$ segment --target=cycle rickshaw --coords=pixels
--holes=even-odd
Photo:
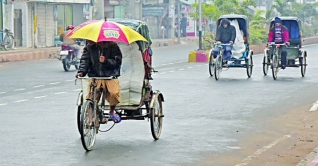
[[[214,59],[213,54],[213,50],[214,48],[210,50],[209,70],[210,76],[214,75],[216,80],[218,80],[223,69],[224,68],[246,68],[246,70],[248,78],[250,78],[252,74],[253,66],[253,60],[252,58],[253,54],[253,50],[250,50],[248,40],[248,26],[249,28],[248,20],[247,16],[243,15],[231,14],[227,14],[229,15],[223,15],[218,19],[217,24],[219,26],[221,25],[221,21],[222,19],[226,19],[230,20],[230,24],[234,26],[236,30],[236,38],[234,43],[230,60],[228,62],[227,66],[223,66],[222,60],[223,52],[223,46],[229,45],[227,44],[219,44],[215,43],[220,49],[218,56]]]
[[[307,61],[306,60],[307,56],[307,52],[303,50],[301,50],[302,41],[301,30],[301,24],[300,20],[296,17],[278,17],[282,20],[282,24],[288,29],[290,36],[290,44],[287,48],[287,56],[286,67],[296,67],[301,69],[301,76],[304,77],[306,72]],[[269,67],[271,66],[273,79],[276,80],[278,72],[281,67],[281,63],[280,48],[281,44],[269,43],[269,47],[273,47],[275,48],[273,53],[273,57],[269,56],[269,48],[265,48],[264,52],[263,65],[263,72],[265,76],[268,74]],[[275,24],[273,19],[270,24],[270,28],[274,26]]]
[[[149,42],[141,41],[137,41],[130,44],[117,43],[122,53],[122,57],[121,76],[119,77],[121,90],[120,91],[120,102],[116,107],[116,111],[122,120],[141,120],[150,119],[150,126],[152,135],[155,140],[159,139],[161,133],[164,115],[163,114],[162,102],[164,102],[163,94],[157,90],[153,90],[149,80],[152,80],[151,72],[156,72],[151,66],[151,41],[148,28],[146,24],[139,20],[117,19],[109,19],[108,21],[116,22],[130,27],[141,34]],[[88,87],[91,86],[95,95],[98,91],[96,89],[96,84],[90,82],[91,79],[95,80],[100,79],[110,79],[103,77],[98,77],[94,78],[81,78],[82,89],[78,96],[77,103],[78,108],[77,113],[77,119],[78,129],[81,136],[82,144],[85,150],[89,151],[93,148],[98,131],[105,132],[111,129],[115,124],[105,131],[99,130],[99,125],[102,118],[106,117],[109,121],[107,123],[112,121],[108,114],[109,108],[110,110],[109,104],[103,97],[98,101],[95,102],[89,99],[85,99],[88,93]],[[88,117],[89,110],[93,112],[92,117]]]

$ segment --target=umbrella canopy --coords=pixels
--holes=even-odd
[[[142,41],[147,41],[144,37],[130,27],[111,21],[107,21],[105,17],[105,20],[94,20],[85,22],[74,28],[67,36],[67,37],[72,38],[77,38],[90,40],[96,42],[108,41],[119,42],[129,44],[133,42],[141,40]]]

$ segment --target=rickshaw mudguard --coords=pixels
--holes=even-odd
[[[164,102],[164,98],[162,93],[160,91],[156,90],[154,91],[153,92],[152,98],[150,104],[150,108],[153,108],[155,103],[156,98],[159,97],[163,100],[161,101]]]
[[[81,89],[81,91],[78,95],[77,101],[76,105],[77,103],[77,106],[82,106],[83,102],[83,92]]]
[[[302,51],[301,57],[307,57],[307,52],[306,51]]]

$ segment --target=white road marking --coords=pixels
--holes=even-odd
[[[187,67],[189,69],[194,67]]]
[[[185,69],[179,69],[180,71]]]
[[[44,96],[38,96],[33,98],[37,98],[36,99],[47,97],[46,95]]]
[[[43,87],[45,85],[37,85],[39,86],[34,86],[33,88]]]
[[[4,103],[0,104],[0,106],[4,106],[8,104],[7,103]]]
[[[243,162],[235,165],[236,166],[241,166],[248,165],[249,162],[254,158],[255,158],[265,152],[273,147],[280,142],[291,137],[291,135],[284,135],[284,136],[280,138],[269,144],[268,145],[261,148],[254,152],[253,155],[247,157],[242,161]]]
[[[203,65],[197,65],[199,67]]]
[[[70,82],[75,80],[67,80],[64,82]]]
[[[61,82],[52,82],[54,83],[50,83],[48,84],[54,85],[55,84],[59,84]]]
[[[175,63],[169,63],[171,65]]]
[[[0,94],[3,94],[7,92],[5,92],[0,92]]]
[[[176,71],[169,71],[171,73]]]
[[[81,89],[75,89],[72,91],[79,91],[83,89]]]
[[[313,102],[313,105],[310,109],[309,111],[317,111],[318,109],[318,102],[317,100],[314,104]]]
[[[316,45],[316,42],[315,44],[311,44],[302,46],[303,47],[307,47]]]
[[[58,93],[53,93],[56,94],[65,94],[67,92],[56,92]]]
[[[161,72],[163,73],[158,73],[161,74],[165,74],[167,72]]]
[[[27,99],[23,99],[23,100],[14,101],[19,103],[20,102],[25,102],[29,100]]]
[[[181,61],[179,62],[175,62],[178,63],[184,63],[188,61]]]
[[[22,91],[26,89],[24,88],[20,88],[22,89],[16,89],[13,91]]]
[[[167,64],[162,64],[162,66],[165,66],[169,64]]]

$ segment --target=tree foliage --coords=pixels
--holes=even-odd
[[[298,18],[302,21],[302,30],[304,36],[310,36],[314,35],[318,33],[318,3],[309,4],[297,3],[296,0],[274,0],[272,8],[266,11],[260,10],[253,14],[249,8],[257,6],[256,0],[243,0],[241,3],[237,0],[209,0],[210,4],[202,4],[202,18],[207,20],[208,19],[215,21],[217,21],[221,15],[234,13],[239,14],[245,15],[249,18],[250,22],[249,33],[249,40],[251,44],[258,44],[266,41],[269,25],[272,19],[276,16],[294,16]],[[198,9],[199,5],[198,3],[193,3],[192,7],[196,8],[195,12],[190,13],[190,16],[197,20],[199,19]],[[258,3],[262,0],[259,0]]]

